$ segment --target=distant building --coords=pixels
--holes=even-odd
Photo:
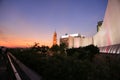
[[[68,48],[68,44],[70,44],[68,42],[69,38],[68,40],[68,35],[63,35],[65,36],[61,36],[60,40],[60,44],[64,43]]]
[[[101,28],[103,21],[99,21],[97,25],[97,31],[98,33],[101,29]]]
[[[65,35],[60,37],[60,44],[64,43],[64,45],[65,43],[67,47],[70,48],[74,47],[74,37],[80,37],[80,35],[78,34],[69,34],[71,35],[66,34]]]
[[[86,38],[86,37],[79,34],[68,34],[70,35],[67,34],[65,35],[60,37],[60,44],[64,43],[64,45],[65,43],[68,48],[76,48],[86,46],[92,44],[93,44],[93,40],[92,37],[88,38]]]
[[[53,45],[57,45],[57,35],[56,30],[53,35]]]

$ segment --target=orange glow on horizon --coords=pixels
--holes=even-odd
[[[0,41],[0,46],[11,47],[30,47],[34,45],[35,43],[35,42],[23,43],[25,42],[16,43],[12,42],[10,43],[6,43],[2,41]],[[51,43],[48,43],[44,44],[46,43],[42,44],[43,43],[39,44],[39,46],[43,46],[42,45],[51,47]]]
[[[40,41],[34,40],[25,40],[27,41],[20,39],[22,40],[18,39],[13,39],[15,40],[3,41],[5,40],[0,40],[0,46],[11,47],[30,47],[34,45],[36,43],[34,42],[39,43],[39,46],[42,46],[43,45],[51,47],[51,42]]]

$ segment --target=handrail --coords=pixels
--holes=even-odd
[[[7,55],[9,60],[14,73],[17,80],[22,80],[18,73],[11,60],[11,59],[7,53]]]
[[[14,56],[10,53],[8,53],[16,63],[17,63],[21,70],[23,70],[28,77],[29,75],[30,80],[41,80],[41,75],[40,77],[37,73],[26,66],[21,62]]]

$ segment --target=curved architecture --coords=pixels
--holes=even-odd
[[[111,45],[111,47],[112,47],[116,45],[117,47],[120,43],[120,35],[119,37],[120,33],[120,0],[108,0],[108,3],[104,18],[103,23],[101,27],[101,29],[94,37],[94,45],[97,45],[99,47],[104,47],[105,50],[103,51],[107,50],[105,51],[107,52],[111,50],[109,50]],[[106,49],[105,48],[106,45]]]

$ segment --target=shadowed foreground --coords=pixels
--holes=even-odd
[[[22,49],[16,49],[10,51],[14,54],[12,55],[14,55],[26,65],[30,67],[30,68],[34,70],[41,75],[43,80],[120,80],[120,60],[120,55],[110,54],[99,54],[98,55],[99,51],[98,48],[91,45],[90,46],[82,48],[74,49],[67,50],[67,53],[65,54],[59,52],[59,51],[55,53],[51,56],[43,53],[38,53],[37,48]],[[97,51],[98,53],[96,53]],[[40,51],[40,48],[39,49]],[[71,54],[72,53],[74,54]]]

